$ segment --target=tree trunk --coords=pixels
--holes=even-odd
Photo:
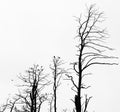
[[[79,66],[78,64],[79,73],[78,86],[77,95],[75,95],[75,102],[76,112],[82,112],[81,103],[81,90],[82,76],[82,68],[81,61],[82,49],[81,49],[79,57]]]
[[[56,94],[56,90],[57,88],[56,83],[57,71],[57,66],[55,64],[55,70],[54,83],[54,112],[57,112],[56,101],[57,97]]]

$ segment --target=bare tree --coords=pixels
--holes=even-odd
[[[50,112],[52,112],[52,102],[54,102],[54,112],[57,112],[57,90],[61,83],[60,82],[62,75],[62,74],[66,73],[68,77],[71,81],[73,85],[73,90],[77,93],[74,97],[75,110],[74,108],[72,112],[88,112],[87,110],[89,102],[91,98],[86,93],[84,99],[82,99],[83,95],[82,94],[82,89],[86,89],[90,87],[91,86],[86,86],[83,82],[83,78],[88,75],[90,75],[90,73],[86,73],[87,69],[94,65],[117,65],[117,63],[114,63],[109,60],[116,58],[115,59],[118,57],[110,56],[103,53],[107,50],[113,50],[113,49],[103,44],[104,38],[105,40],[108,35],[105,29],[102,29],[99,27],[100,23],[104,21],[103,12],[99,12],[96,8],[95,10],[95,5],[91,5],[87,10],[87,16],[86,14],[83,20],[81,16],[77,18],[79,25],[78,31],[78,35],[76,37],[78,40],[77,48],[78,50],[77,58],[77,62],[72,63],[73,65],[73,69],[77,78],[77,82],[75,79],[73,75],[69,75],[61,66],[64,62],[59,58],[61,57],[55,57],[54,55],[52,62],[54,62],[50,66],[53,76],[53,96],[51,97],[50,104]],[[19,85],[20,89],[19,93],[11,100],[7,100],[6,104],[2,106],[0,112],[4,112],[7,110],[10,112],[40,112],[41,106],[47,99],[48,101],[48,94],[46,94],[42,93],[42,91],[45,87],[46,86],[50,84],[50,81],[46,80],[48,75],[43,74],[43,67],[39,67],[38,65],[35,65],[28,70],[27,70],[25,75],[20,75],[19,78],[22,82],[24,84]],[[68,110],[62,110],[66,112]]]
[[[100,23],[104,21],[103,12],[99,12],[98,9],[95,8],[95,5],[91,5],[88,9],[87,7],[87,16],[86,14],[83,21],[81,16],[78,18],[77,19],[79,23],[78,34],[76,37],[78,39],[78,43],[77,47],[78,51],[77,57],[78,55],[78,61],[73,63],[73,70],[74,70],[77,77],[77,83],[72,75],[67,75],[71,81],[73,85],[74,89],[72,88],[76,93],[74,101],[76,110],[76,112],[87,112],[87,110],[88,104],[91,98],[86,95],[85,94],[85,99],[83,102],[82,97],[81,90],[89,88],[91,86],[85,86],[83,83],[83,77],[84,77],[90,74],[89,73],[85,73],[87,69],[93,65],[115,65],[118,63],[114,63],[106,60],[117,58],[117,57],[110,56],[103,54],[106,50],[113,50],[113,49],[105,45],[103,45],[103,40],[107,38],[105,37],[108,37],[108,34],[107,34],[105,29],[102,29],[99,27]]]
[[[54,55],[53,59],[52,63],[53,62],[52,66],[51,64],[50,67],[52,71],[53,75],[53,94],[54,108],[54,112],[57,112],[57,90],[60,85],[60,80],[62,76],[63,73],[64,75],[65,71],[62,67],[61,69],[61,64],[62,66],[63,62],[60,58],[61,57],[55,57]]]
[[[43,72],[43,67],[39,67],[39,65],[35,65],[32,67],[28,70],[27,70],[25,75],[19,75],[19,79],[22,81],[22,84],[17,86],[20,88],[19,93],[14,96],[16,97],[11,100],[7,100],[6,104],[2,106],[1,112],[3,112],[7,110],[10,112],[40,112],[41,106],[43,102],[47,100],[47,93],[42,93],[42,90],[46,87],[44,86],[49,85],[50,81],[47,80],[47,76],[49,75],[45,75]]]
[[[32,67],[28,70],[26,71],[27,75],[20,75],[19,78],[23,81],[23,85],[20,85],[20,87],[25,87],[24,89],[24,93],[21,94],[20,92],[17,96],[21,98],[21,103],[25,105],[23,105],[23,110],[30,112],[40,112],[40,109],[42,104],[46,99],[47,101],[47,94],[42,94],[41,92],[47,84],[48,86],[50,82],[50,81],[47,80],[47,76],[49,75],[45,75],[43,72],[43,67],[41,66],[40,68],[38,65],[34,65],[34,67]]]
[[[25,74],[20,74],[18,77],[20,80],[21,81],[19,85],[18,86],[19,90],[18,94],[15,94],[15,97],[12,99],[8,99],[6,103],[1,108],[0,112],[6,112],[4,111],[15,112],[40,112],[41,107],[43,103],[43,102],[48,101],[48,102],[50,105],[50,112],[52,112],[52,108],[54,107],[54,111],[56,112],[57,110],[57,90],[61,83],[60,84],[60,80],[61,78],[63,73],[65,73],[65,70],[60,66],[64,63],[63,62],[60,58],[61,57],[55,57],[54,55],[51,66],[50,67],[52,71],[53,77],[53,94],[49,94],[47,90],[47,92],[46,94],[42,92],[43,89],[50,84],[52,82],[47,80],[48,74],[46,76],[43,72],[43,66],[39,67],[39,65],[35,65],[27,70]],[[54,102],[54,106],[52,107],[53,102]]]

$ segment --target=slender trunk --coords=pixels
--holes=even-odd
[[[78,89],[78,103],[77,112],[82,112],[81,109],[81,76],[82,78],[81,74],[82,76],[81,69],[81,55],[79,58],[79,76]]]
[[[55,87],[54,94],[54,112],[57,112],[56,103],[56,89]]]
[[[57,112],[57,106],[56,108],[57,101],[56,103],[57,98],[56,91],[57,88],[56,83],[57,71],[57,67],[55,63],[55,70],[54,83],[54,112]]]

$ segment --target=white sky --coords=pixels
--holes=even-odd
[[[37,63],[41,65],[45,65],[50,64],[50,61],[54,55],[61,56],[65,61],[69,61],[73,60],[76,52],[75,49],[74,37],[76,36],[77,25],[74,16],[79,16],[79,14],[85,10],[85,5],[87,4],[96,3],[100,10],[105,12],[107,18],[105,23],[105,27],[107,27],[111,38],[109,40],[109,45],[116,49],[115,55],[120,56],[120,48],[119,44],[120,40],[119,38],[120,34],[119,32],[120,20],[120,5],[119,7],[120,2],[117,0],[75,0],[0,0],[0,91],[0,103],[8,97],[8,94],[13,93],[15,88],[13,82],[10,81],[13,79],[21,72],[22,72],[35,63]],[[119,76],[120,71],[119,66],[99,66],[97,69],[97,67],[93,70],[94,74],[91,78],[90,83],[92,86],[91,91],[93,98],[91,102],[91,110],[95,110],[97,112],[120,112],[120,83],[119,78],[120,80],[120,74]]]

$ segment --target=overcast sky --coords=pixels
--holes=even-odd
[[[79,16],[81,12],[85,12],[85,5],[88,5],[92,3],[96,3],[96,7],[100,8],[100,11],[104,11],[106,18],[104,25],[107,28],[110,35],[110,39],[108,41],[110,46],[116,49],[114,52],[115,55],[120,56],[120,44],[119,46],[120,38],[120,33],[119,29],[120,23],[120,4],[119,0],[59,0],[0,0],[0,103],[7,98],[10,94],[14,93],[15,88],[14,85],[14,81],[10,81],[13,79],[14,80],[17,75],[25,70],[29,67],[36,63],[46,66],[50,63],[50,61],[54,55],[59,56],[67,62],[73,60],[76,52],[74,40],[75,35],[76,37],[77,24],[75,20],[74,16]],[[93,98],[91,102],[91,110],[95,110],[97,112],[119,112],[120,110],[120,65],[118,66],[100,66],[93,70],[93,75],[90,82],[92,86],[91,91]]]

